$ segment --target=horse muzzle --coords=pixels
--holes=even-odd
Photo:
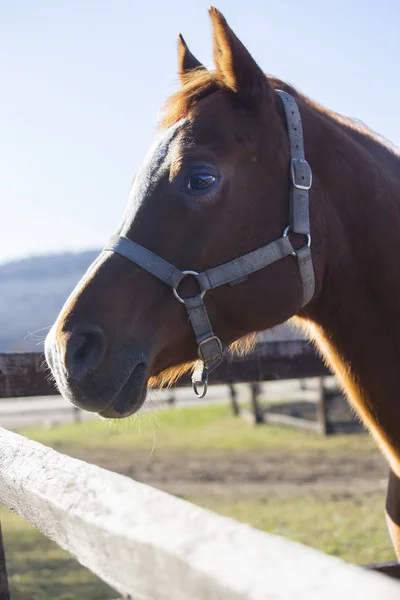
[[[101,327],[89,324],[79,324],[71,330],[56,334],[55,326],[50,330],[45,343],[45,353],[47,361],[60,393],[77,407],[90,412],[96,412],[107,418],[123,418],[136,412],[145,401],[150,370],[149,363],[146,359],[146,352],[140,351],[137,344],[128,348],[124,345],[119,347],[115,344],[111,348]]]

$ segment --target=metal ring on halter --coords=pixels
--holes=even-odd
[[[288,237],[288,236],[291,231],[291,225],[287,226],[283,232],[283,238]],[[308,233],[304,234],[300,234],[302,235],[305,235],[307,239],[306,247],[310,248],[311,246],[311,235]],[[291,254],[292,256],[297,257],[297,253],[295,249]]]
[[[177,300],[182,303],[185,303],[185,299],[180,296],[177,290],[177,288],[180,284],[184,278],[184,277],[188,275],[192,275],[196,277],[196,280],[199,274],[198,272],[190,270],[185,270],[187,271],[182,271],[182,277],[177,285],[177,286],[172,288],[173,292],[174,295]],[[203,290],[200,293],[200,297],[203,298],[206,292],[207,291]],[[197,279],[197,282],[201,290],[201,287],[199,282]]]
[[[208,386],[208,382],[207,380],[199,382],[193,380],[192,384],[193,390],[196,396],[200,399],[205,397],[207,393]],[[199,387],[199,384],[203,386],[202,390],[200,392],[198,387],[198,385]]]

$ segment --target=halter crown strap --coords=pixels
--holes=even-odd
[[[290,203],[290,223],[280,238],[260,248],[221,265],[209,269],[201,273],[180,270],[146,248],[122,236],[114,235],[103,250],[117,253],[133,262],[172,288],[176,299],[185,305],[198,345],[199,362],[192,377],[194,391],[200,398],[206,395],[209,373],[219,365],[223,356],[222,343],[213,331],[203,299],[206,292],[226,284],[234,285],[241,282],[251,274],[287,256],[291,255],[296,256],[303,287],[303,307],[312,299],[315,289],[315,279],[312,261],[309,210],[309,192],[312,182],[312,171],[304,156],[303,130],[300,113],[294,98],[285,92],[277,91],[283,103],[287,123],[290,151],[290,180],[291,184]],[[178,288],[183,278],[189,276],[195,277],[200,287],[200,293],[193,297],[182,298],[179,294]],[[298,250],[294,249],[289,238],[290,233],[306,235],[306,244]]]

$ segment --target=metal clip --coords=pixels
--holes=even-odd
[[[192,382],[193,390],[196,397],[200,399],[205,397],[207,393],[208,387],[208,382],[207,380],[205,381],[200,381],[202,382],[194,381]],[[204,386],[199,390],[199,385],[200,385]]]
[[[208,387],[208,376],[209,372],[207,368],[204,363],[199,361],[193,373],[192,378],[192,384],[193,390],[197,398],[203,398],[206,396]]]

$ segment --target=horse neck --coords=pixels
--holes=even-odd
[[[400,252],[400,180],[396,180],[400,173],[400,160],[369,134],[355,131],[328,115],[315,113],[317,121],[311,129],[305,125],[306,135],[310,131],[309,154],[316,181],[313,203],[314,223],[313,237],[318,287],[315,299],[304,312],[303,321],[337,375],[356,410],[379,443],[395,472],[400,476],[400,417],[397,374],[400,366],[400,282],[398,275],[398,259]],[[311,120],[311,108],[308,113]]]

